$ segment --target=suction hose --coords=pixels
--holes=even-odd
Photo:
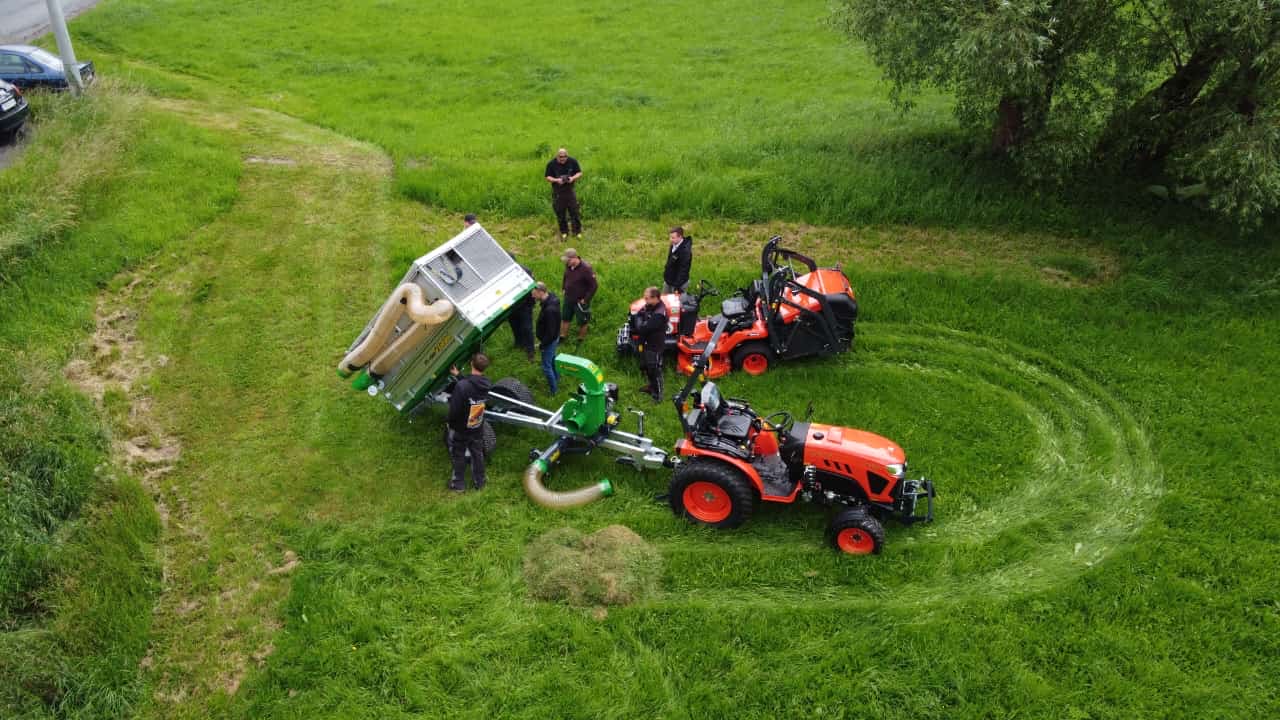
[[[379,311],[370,330],[363,341],[343,358],[338,367],[339,376],[347,377],[368,363],[370,373],[381,375],[393,368],[405,354],[418,345],[429,333],[429,329],[446,321],[453,315],[454,306],[446,300],[438,300],[432,303],[426,301],[421,287],[414,283],[406,283],[395,289]],[[384,348],[400,317],[400,305],[404,305],[403,309],[415,323],[388,347]]]
[[[524,488],[528,496],[538,505],[553,509],[566,509],[584,505],[614,494],[613,486],[608,479],[603,479],[598,483],[571,491],[561,492],[553,491],[546,488],[542,481],[549,468],[548,458],[558,454],[563,441],[558,440],[529,465],[524,474]]]

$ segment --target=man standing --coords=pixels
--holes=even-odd
[[[579,203],[573,185],[583,176],[578,162],[568,155],[566,148],[560,148],[555,158],[548,162],[545,173],[545,178],[552,190],[553,208],[557,218],[562,239],[567,238],[570,228],[568,219],[572,219],[572,230],[575,236],[580,237],[582,232]]]
[[[664,282],[662,293],[666,294],[674,292],[681,293],[685,292],[689,284],[692,258],[692,237],[685,237],[684,230],[681,226],[675,226],[669,232],[670,247],[667,255],[663,278]]]
[[[661,401],[663,392],[663,362],[669,319],[668,312],[657,287],[651,286],[644,291],[644,308],[635,316],[633,329],[640,339],[640,352],[641,367],[650,383],[640,390],[650,394],[656,403]]]
[[[465,475],[469,454],[473,485],[478,490],[483,488],[486,483],[483,432],[485,407],[492,384],[484,374],[490,363],[489,359],[484,353],[475,353],[471,358],[471,371],[469,376],[456,380],[450,395],[448,406],[447,423],[450,437],[449,448],[452,467],[452,476],[448,486],[451,491],[460,492],[465,491]],[[459,374],[458,367],[454,366],[450,368],[451,375],[458,379]]]
[[[561,313],[560,340],[566,341],[570,324],[576,317],[579,326],[578,341],[585,339],[591,318],[590,303],[598,288],[596,276],[591,266],[580,258],[575,249],[569,247],[560,258],[566,267],[562,281],[563,301]]]
[[[532,362],[534,358],[534,343],[533,310],[536,303],[534,295],[532,291],[513,307],[507,318],[512,331],[515,345],[525,351],[528,360]],[[520,265],[521,269],[532,278],[532,272],[528,267]],[[515,253],[508,253],[512,260],[516,260]]]
[[[464,225],[464,229],[471,226],[477,222],[477,215],[469,213],[464,216],[463,221]]]
[[[536,329],[536,337],[541,350],[541,365],[543,373],[548,381],[551,394],[555,395],[558,391],[559,374],[554,363],[559,341],[560,312],[559,299],[550,292],[544,282],[537,282],[530,294],[540,306]]]

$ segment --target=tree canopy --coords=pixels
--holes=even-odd
[[[1256,226],[1280,207],[1280,0],[836,0],[835,23],[866,46],[891,83],[894,101],[909,107],[911,94],[927,83],[954,93],[957,119],[973,132],[990,133],[991,149],[1011,156],[1028,177],[1063,179],[1083,169],[1100,167],[1158,181],[1183,193],[1202,195],[1211,208],[1245,226]]]

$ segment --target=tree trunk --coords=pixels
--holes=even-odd
[[[1024,106],[1021,100],[1006,96],[1000,100],[997,110],[997,115],[992,144],[992,151],[998,154],[1004,154],[1021,142],[1026,131],[1026,116]]]
[[[1126,111],[1113,120],[1098,146],[1099,156],[1112,156],[1126,166],[1147,170],[1161,164],[1172,148],[1174,137],[1183,123],[1179,119],[1193,104],[1226,54],[1226,47],[1221,38],[1215,37],[1202,43],[1183,64],[1159,86],[1137,101]]]

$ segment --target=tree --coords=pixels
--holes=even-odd
[[[1081,170],[1103,168],[1177,185],[1199,187],[1211,207],[1245,226],[1256,225],[1280,206],[1280,0],[837,0],[833,21],[850,36],[865,43],[890,82],[893,101],[909,108],[911,94],[928,84],[952,92],[956,99],[955,113],[963,126],[976,133],[989,133],[991,151],[1012,157],[1027,177],[1064,179]]]

